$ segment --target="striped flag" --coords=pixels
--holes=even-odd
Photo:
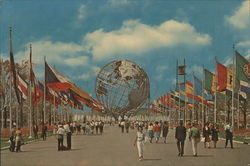
[[[23,99],[27,99],[28,95],[28,84],[18,73],[17,75],[17,86],[19,91],[21,92],[22,96]]]

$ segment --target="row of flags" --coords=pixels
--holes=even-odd
[[[183,83],[178,84],[178,87],[168,93],[161,96],[155,100],[150,104],[150,109],[156,112],[163,111],[166,109],[173,109],[177,110],[182,109],[185,105],[187,109],[193,109],[195,104],[203,104],[209,107],[213,107],[215,102],[215,95],[222,95],[227,96],[232,98],[232,94],[234,93],[235,97],[239,95],[241,100],[246,100],[248,94],[250,94],[250,62],[238,52],[235,50],[235,63],[231,67],[227,67],[219,62],[216,62],[216,73],[211,72],[207,69],[203,69],[203,79],[200,79],[193,74],[192,75],[192,81],[187,80]],[[179,75],[185,75],[185,68],[180,68],[182,69],[177,71]]]
[[[45,66],[45,78],[44,82],[42,82],[36,78],[35,74],[32,67],[32,50],[30,45],[29,73],[29,79],[25,80],[19,73],[15,66],[15,63],[12,48],[11,29],[10,31],[10,69],[12,76],[12,85],[15,91],[16,97],[19,104],[24,100],[30,99],[31,106],[35,106],[43,99],[57,107],[60,105],[63,106],[69,106],[75,109],[83,110],[83,104],[95,110],[102,111],[104,108],[102,104],[91,97],[88,93],[84,91],[76,85],[69,79],[61,74],[53,68],[44,60]]]

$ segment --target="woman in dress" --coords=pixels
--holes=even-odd
[[[160,131],[161,129],[158,122],[156,120],[154,128],[154,132],[156,140],[156,143],[158,143],[160,136]]]
[[[208,144],[208,148],[210,148],[210,140],[211,142],[210,138],[211,132],[209,125],[209,123],[206,123],[203,129],[203,136],[205,139],[204,144],[204,148],[206,148],[207,147],[207,143]]]
[[[150,143],[152,143],[152,140],[154,136],[154,130],[153,132],[154,126],[153,128],[153,123],[150,123],[148,127],[148,136],[150,139]]]
[[[212,124],[211,132],[212,136],[212,140],[214,144],[214,148],[216,148],[217,140],[218,142],[218,137],[219,129],[217,124],[213,125]]]

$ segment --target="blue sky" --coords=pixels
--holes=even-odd
[[[13,27],[13,44],[14,54],[16,61],[20,61],[29,57],[28,46],[31,42],[33,46],[33,58],[36,64],[35,71],[39,78],[43,80],[43,57],[46,56],[49,64],[56,67],[57,70],[65,75],[82,88],[95,96],[95,78],[100,68],[112,60],[125,58],[133,61],[142,66],[149,76],[151,87],[151,94],[152,100],[174,88],[175,84],[175,66],[177,60],[182,61],[185,57],[186,61],[188,74],[194,73],[201,78],[202,76],[202,66],[212,71],[215,71],[215,55],[218,60],[226,65],[230,64],[232,60],[232,47],[234,43],[236,48],[243,56],[250,57],[250,29],[249,19],[250,2],[237,0],[222,0],[218,1],[212,0],[111,0],[86,0],[80,1],[76,0],[72,1],[66,0],[45,0],[41,1],[21,0],[0,0],[0,53],[4,58],[8,58],[9,47],[8,28]]]

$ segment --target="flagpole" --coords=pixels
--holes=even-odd
[[[225,91],[224,103],[225,101],[224,105],[225,115],[225,125],[227,121],[227,96]]]
[[[30,84],[29,87],[29,95],[30,101],[29,105],[30,103],[29,116],[29,137],[31,140],[32,136],[32,130],[31,132],[32,128],[32,112],[31,114],[32,110],[32,78],[33,80],[32,76],[33,77],[31,72],[32,68],[32,47],[30,43],[30,77],[29,81],[30,79],[29,84]]]
[[[217,58],[215,57],[216,66],[215,79],[215,96],[214,111],[214,123],[217,123],[217,86],[218,78],[217,63]]]
[[[54,112],[53,121],[55,125],[55,121],[56,109],[56,103],[55,94],[54,97]]]
[[[179,94],[180,92],[180,87],[178,79],[178,61],[177,59],[176,68],[176,87],[178,88]],[[177,116],[178,120],[176,121],[180,121],[180,113],[181,109],[180,102],[180,97],[179,100],[179,105],[178,118]]]
[[[4,68],[3,66],[4,64],[3,59],[1,54],[1,63],[0,61],[1,65],[1,77],[2,91],[2,96],[3,96],[1,100],[2,104],[1,113],[1,129],[2,131],[4,126],[3,123],[4,125],[3,121],[4,121],[3,115],[5,107],[4,105],[5,105],[4,99],[5,95],[4,96],[5,92],[4,79],[4,73],[3,75],[4,70],[3,72]]]
[[[235,67],[236,69],[235,64],[236,66],[235,62],[235,58],[234,53],[235,55],[235,48],[233,44],[233,76],[232,91],[232,109],[231,107],[232,111],[232,126],[234,126],[234,94],[235,80]]]
[[[237,111],[237,127],[239,130],[240,124],[240,109],[239,111],[240,102],[239,97],[240,99],[240,93],[239,95],[240,91],[239,89],[238,94],[238,98]]]
[[[204,77],[205,79],[204,74],[204,65],[203,68],[203,73],[202,86],[202,129],[204,126]]]
[[[10,101],[9,106],[10,107],[9,110],[10,119],[9,117],[10,122],[9,120],[10,125],[11,126],[9,126],[11,131],[12,127],[12,105],[11,107],[12,101],[12,83],[13,75],[12,71],[10,73]],[[10,32],[9,36],[10,34],[10,52],[12,52],[12,29],[10,26],[9,34]],[[13,67],[12,65],[11,69],[12,67],[11,71],[12,69],[13,71]]]
[[[45,71],[44,74],[44,101],[43,116],[43,124],[47,123],[46,122],[46,71],[44,70]],[[44,58],[44,63],[46,63],[46,55]]]
[[[184,119],[183,117],[184,121],[184,124],[186,124],[187,114],[187,109],[186,111],[187,107],[186,96],[185,94],[185,100],[184,104],[185,102],[184,109]],[[185,57],[184,59],[184,81],[186,87],[186,68]]]
[[[195,108],[193,107],[195,107],[194,103],[195,105],[194,100],[194,91],[195,87],[194,78],[194,72],[192,72],[193,78],[192,82],[193,80],[193,97],[192,95],[193,102],[192,100],[193,106],[192,111],[192,115],[193,123],[195,120],[195,115],[194,117],[195,112]]]

